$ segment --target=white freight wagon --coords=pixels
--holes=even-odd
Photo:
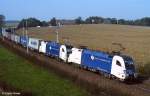
[[[20,42],[20,36],[16,35],[15,36],[15,43],[19,44]]]
[[[33,50],[39,50],[40,39],[34,38],[29,38],[28,47]]]
[[[71,53],[70,53],[68,58],[68,62],[71,63],[81,64],[81,58],[83,49],[73,48],[72,49]]]
[[[2,31],[2,35],[6,38],[8,37],[8,31],[7,33],[4,29],[4,31]]]
[[[46,53],[46,46],[47,42],[46,41],[42,41],[40,42],[39,51],[41,53]]]
[[[59,58],[65,62],[67,62],[68,57],[71,52],[72,46],[68,45],[61,45],[60,48],[59,54]]]
[[[11,34],[11,41],[15,42],[15,35],[13,34]]]

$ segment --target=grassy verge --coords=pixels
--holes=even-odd
[[[34,66],[27,61],[20,57],[13,54],[0,46],[0,81],[4,81],[9,85],[22,90],[31,92],[36,96],[86,96],[87,94],[84,90],[80,90],[82,89],[76,87],[69,81],[61,78],[52,73],[50,73],[42,68],[38,67],[39,66]]]
[[[143,65],[145,66],[139,66],[139,70],[138,68],[139,73],[143,74],[141,75],[146,75],[150,77],[150,62],[148,62]]]

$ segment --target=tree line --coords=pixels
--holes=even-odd
[[[71,21],[75,21],[70,23],[72,24],[114,24],[129,25],[147,26],[150,26],[150,17],[145,17],[140,19],[132,20],[119,19],[115,18],[106,18],[98,16],[92,16],[88,17],[86,19],[82,19],[82,17],[79,17]],[[47,26],[56,26],[60,24],[58,23],[65,24],[62,21],[64,20],[59,20],[54,17],[48,21],[41,21],[35,18],[32,18],[22,19],[19,23],[17,27],[17,28],[28,27],[33,27],[42,26],[40,27]],[[0,15],[0,28],[5,26],[5,17],[4,15]],[[66,19],[65,21],[67,21]]]
[[[140,19],[134,20],[116,19],[118,18],[105,18],[96,16],[93,16],[89,17],[84,20],[83,21],[82,17],[77,17],[79,18],[74,19],[74,23],[71,24],[114,24],[127,25],[131,25],[146,26],[150,26],[150,17],[145,17]],[[26,21],[28,22],[27,26],[29,27],[44,26],[55,26],[59,25],[58,22],[62,24],[64,24],[60,21],[62,20],[59,20],[54,17],[55,18],[53,18],[49,21],[48,22],[44,21],[41,21],[35,18],[30,18],[21,20],[21,21],[18,26],[18,28],[19,28],[23,27]]]
[[[0,28],[3,27],[4,27],[5,23],[5,16],[0,14]]]
[[[131,25],[146,26],[150,26],[150,17],[144,17],[140,19],[132,20],[119,19],[115,18],[105,18],[96,16],[93,16],[89,17],[84,20],[80,17],[76,18],[75,21],[76,24],[116,24],[127,25]]]
[[[52,18],[51,20],[47,22],[48,21],[41,21],[35,18],[30,18],[26,19],[22,19],[19,24],[17,28],[28,27],[37,27],[37,26],[42,27],[51,26],[49,25],[53,26],[57,26],[57,22],[56,18]]]
[[[96,16],[93,16],[89,17],[84,20],[83,21],[82,17],[77,17],[79,18],[74,19],[74,23],[71,24],[114,24],[127,25],[131,25],[146,26],[150,26],[150,17],[145,17],[140,19],[132,20],[119,19],[115,18],[105,18]],[[35,18],[29,18],[27,19],[28,25],[28,27],[45,26],[55,26],[59,25],[58,23],[64,24],[60,21],[62,20],[59,20],[54,17],[55,18],[53,18],[49,21],[48,22],[44,21],[41,21]],[[18,28],[23,27],[23,23],[24,25],[26,20],[24,19],[23,19],[18,26]]]

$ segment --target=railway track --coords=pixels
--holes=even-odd
[[[29,51],[29,52],[27,55],[25,48],[22,48],[22,47],[11,42],[7,40],[4,40],[4,42],[1,38],[0,43],[2,44],[7,48],[17,54],[27,59],[32,62],[36,65],[42,66],[43,67],[58,74],[59,75],[71,80],[78,85],[85,88],[86,90],[91,92],[92,95],[97,96],[101,95],[102,96],[127,96],[125,95],[132,96],[150,96],[150,89],[148,88],[143,87],[144,83],[131,84],[127,84],[119,82],[114,80],[110,80],[104,77],[105,76],[99,76],[101,75],[97,74],[84,70],[82,70],[76,67],[68,65],[69,64],[63,64],[54,59],[52,59],[43,55],[39,54],[35,52]],[[62,65],[64,66],[59,66]]]
[[[150,94],[150,89],[148,89],[143,87],[135,86],[138,88]]]

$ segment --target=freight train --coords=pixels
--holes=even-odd
[[[3,38],[6,38],[17,44],[19,44],[24,47],[28,47],[30,49],[43,54],[47,56],[59,59],[62,61],[70,64],[71,63],[79,65],[79,67],[90,71],[94,71],[104,75],[110,78],[120,79],[118,80],[123,81],[134,79],[137,77],[135,69],[135,67],[133,59],[129,56],[122,54],[116,53],[109,53],[101,51],[97,51],[84,48],[77,48],[69,45],[63,44],[58,43],[54,41],[46,41],[41,39],[29,37],[27,36],[21,36],[7,32],[4,29],[1,33]],[[64,65],[59,65],[62,66]]]

